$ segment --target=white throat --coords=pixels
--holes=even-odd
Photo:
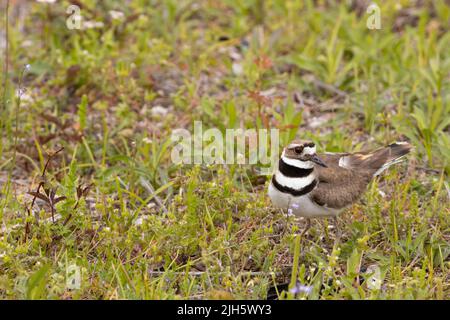
[[[285,156],[285,154],[284,149],[281,157],[284,162],[289,165],[304,169],[309,169],[314,167],[314,163],[310,161],[303,161],[296,159],[289,158]]]

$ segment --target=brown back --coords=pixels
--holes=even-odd
[[[317,173],[319,182],[318,186],[311,194],[312,200],[321,205],[325,205],[331,208],[340,209],[345,207],[357,201],[364,192],[376,172],[381,168],[393,163],[410,151],[411,145],[404,143],[395,143],[386,147],[378,149],[372,152],[359,152],[352,154],[347,153],[335,154],[324,154],[319,156],[326,164],[328,167],[315,166],[315,172]]]

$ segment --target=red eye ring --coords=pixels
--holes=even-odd
[[[301,154],[303,150],[303,147],[297,146],[299,147],[295,147],[294,150],[294,152],[297,154]]]

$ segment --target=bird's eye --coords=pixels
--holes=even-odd
[[[303,150],[303,147],[296,147],[295,146],[294,151],[296,154],[301,154]]]

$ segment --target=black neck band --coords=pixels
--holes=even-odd
[[[306,168],[308,169],[303,168],[299,168],[295,166],[290,165],[284,162],[282,158],[279,161],[279,165],[278,169],[284,176],[294,178],[298,178],[305,177],[312,173],[314,169],[315,168]]]

